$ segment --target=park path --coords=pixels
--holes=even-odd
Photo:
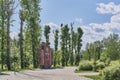
[[[30,70],[18,72],[9,72],[3,75],[0,75],[0,80],[90,80],[92,79],[85,78],[84,75],[96,75],[99,73],[90,72],[78,73],[74,73],[74,70],[77,68],[75,67],[66,67],[62,69],[44,69],[40,70],[42,69]]]

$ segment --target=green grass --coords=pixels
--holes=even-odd
[[[51,68],[55,69],[53,68],[64,68],[60,65],[56,65],[56,67],[54,67],[52,64]]]
[[[75,69],[74,73],[75,72],[76,73],[87,72],[94,72],[91,70],[81,70]]]
[[[90,76],[86,75],[85,77],[95,80],[101,80],[101,76],[97,75]]]

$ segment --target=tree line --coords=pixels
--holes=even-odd
[[[7,68],[9,70],[13,69],[15,60],[17,65],[19,62],[22,69],[27,67],[29,64],[33,64],[33,66],[35,69],[38,65],[37,54],[38,47],[40,42],[41,34],[41,28],[39,22],[40,24],[40,12],[39,14],[40,9],[41,9],[39,4],[40,2],[40,0],[18,0],[19,3],[17,4],[16,2],[18,1],[14,0],[0,0],[0,48],[0,62],[1,68],[2,70]],[[19,37],[19,39],[12,39],[10,36],[11,28],[13,24],[15,16],[13,19],[12,16],[15,15],[15,11],[17,7],[17,5],[20,5],[19,13],[20,25],[20,30],[18,35]],[[30,57],[27,56],[29,55]]]
[[[76,64],[74,65],[78,65],[80,60],[80,56],[81,56],[80,50],[82,46],[82,42],[81,44],[82,40],[82,38],[81,40],[83,33],[83,32],[81,28],[79,27],[77,28],[77,32],[74,32],[73,30],[73,26],[71,23],[71,32],[69,32],[70,28],[69,30],[68,25],[63,25],[65,26],[61,25],[62,29],[61,27],[61,43],[62,57],[62,66],[66,66],[65,65],[67,66],[69,61],[71,65]]]
[[[0,0],[0,62],[1,70],[7,69],[8,70],[12,70],[16,68],[20,69],[32,68],[30,67],[35,68],[39,67],[38,60],[38,51],[41,41],[42,30],[40,24],[40,10],[41,12],[40,1],[42,0],[17,0],[19,1],[13,0]],[[54,44],[54,66],[59,65],[65,66],[72,65],[78,65],[80,60],[81,60],[81,55],[82,39],[83,32],[81,28],[79,26],[76,32],[73,29],[73,24],[69,25],[71,26],[61,24],[61,30],[55,30],[54,33],[54,39],[55,37]],[[14,24],[15,20],[14,21],[15,17],[11,17],[16,14],[18,14],[20,23],[19,29],[18,38],[11,38],[10,33],[11,33],[11,29]],[[46,44],[47,42],[50,46],[49,36],[50,32],[50,27],[49,25],[45,25],[44,28],[44,35],[46,39]],[[14,12],[16,11],[14,10],[19,9],[19,13]],[[60,42],[60,49],[58,49],[58,48]],[[20,8],[16,8],[18,7],[19,4],[20,6]],[[18,3],[18,4],[16,3],[17,1]]]
[[[66,25],[61,24],[61,29],[59,30],[55,30],[54,33],[54,39],[55,37],[54,44],[54,66],[59,65],[65,66],[72,65],[70,66],[77,65],[78,65],[80,61],[82,55],[81,52],[82,42],[81,44],[82,40],[83,30],[79,27],[78,26],[77,31],[74,31],[73,28],[73,23],[71,23],[70,27],[67,23]],[[60,41],[60,48],[58,51],[58,44]],[[48,26],[45,26],[45,30],[47,27],[49,27],[48,30],[51,30],[49,29],[51,28]],[[47,41],[47,35],[46,37],[46,43]],[[49,32],[51,31],[47,31]]]
[[[120,58],[120,39],[118,34],[111,34],[106,38],[104,38],[101,40],[96,41],[92,43],[87,43],[86,48],[84,51],[82,51],[83,56],[84,60],[90,60],[88,61],[94,60],[94,63],[97,63],[95,62],[99,60],[105,62],[111,60],[109,61],[114,60],[119,60]]]

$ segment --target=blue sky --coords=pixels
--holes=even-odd
[[[56,29],[59,29],[60,31],[60,25],[61,23],[65,24],[69,24],[72,22],[74,22],[74,29],[76,30],[79,25],[83,30],[84,32],[83,38],[82,36],[83,41],[84,42],[82,42],[84,46],[82,47],[84,48],[86,43],[88,42],[88,43],[92,42],[96,40],[100,40],[104,38],[109,36],[109,34],[116,33],[120,35],[120,0],[41,0],[41,7],[42,9],[40,13],[41,15],[40,20],[41,18],[41,23],[40,23],[42,27],[43,28],[45,24],[46,24],[50,25],[51,29],[51,32]],[[14,28],[11,28],[14,30],[12,30],[14,34],[18,32],[19,28],[18,26],[19,26],[19,18],[16,13],[16,15],[12,16],[17,18],[15,25],[18,25]],[[53,48],[54,42],[54,34],[52,33],[50,33],[50,39],[51,45]],[[42,40],[44,41],[45,40],[44,36],[42,36]],[[16,11],[17,13],[19,12],[17,11]]]
[[[42,0],[41,3],[42,10],[41,13],[41,17],[42,23],[46,23],[53,22],[57,24],[65,23],[69,23],[75,21],[76,18],[82,18],[84,20],[83,24],[88,24],[92,22],[97,23],[109,22],[110,16],[111,16],[110,14],[108,15],[97,14],[96,10],[97,4],[102,2],[103,3],[108,3],[112,1],[110,0]],[[116,4],[120,3],[120,0],[113,0]]]

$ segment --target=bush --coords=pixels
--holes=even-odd
[[[93,67],[92,62],[88,61],[83,61],[79,63],[79,70],[84,70],[87,71],[85,70],[89,71],[93,69]]]
[[[109,65],[111,62],[110,58],[108,58],[105,62],[106,66],[110,66]]]
[[[62,68],[62,65],[56,65],[56,68]]]
[[[101,70],[101,69],[105,68],[105,63],[103,62],[98,62],[96,66],[97,70]]]
[[[102,80],[120,80],[120,65],[118,65],[114,66],[108,67],[103,70],[102,76]]]
[[[119,60],[115,60],[117,61],[110,61],[112,62],[108,65],[110,66],[119,65],[119,63],[120,65]]]

